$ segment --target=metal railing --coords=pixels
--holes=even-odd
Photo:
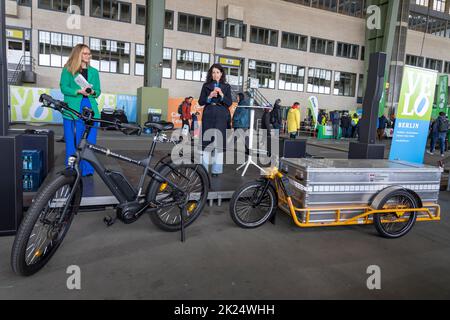
[[[35,68],[36,62],[34,58],[28,55],[23,55],[16,66],[15,70],[13,71],[11,75],[8,75],[8,84],[13,85],[19,84],[20,80],[20,76],[23,71],[29,71],[34,72]]]
[[[256,88],[251,88],[250,84],[251,80],[252,79],[248,79],[246,83],[246,85],[245,90],[251,93],[256,105],[263,106],[267,106],[272,105],[266,97]]]

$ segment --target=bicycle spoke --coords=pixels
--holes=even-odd
[[[54,244],[54,240],[61,230],[61,227],[65,225],[64,223],[60,226],[56,225],[64,208],[68,204],[67,201],[71,191],[70,186],[66,185],[57,190],[52,198],[48,201],[46,206],[42,210],[33,228],[31,235],[28,239],[27,248],[25,252],[25,260],[28,265],[32,265],[49,253]]]
[[[194,202],[198,203],[205,195],[201,176],[197,171],[191,168],[182,168],[177,171],[182,177],[178,175],[172,170],[167,176],[167,179],[178,186],[182,190],[183,190],[188,200],[191,204]],[[157,214],[161,220],[166,224],[175,225],[180,223],[179,206],[173,206],[158,211]],[[175,202],[174,191],[169,185],[164,191],[164,197],[159,192],[157,195],[157,201],[168,203]],[[190,216],[195,216],[195,210],[198,210],[195,206],[193,211],[188,213],[183,220],[189,220]]]

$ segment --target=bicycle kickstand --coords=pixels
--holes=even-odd
[[[276,223],[276,212],[275,212],[271,214],[273,215],[272,216],[269,220],[274,226]]]
[[[185,242],[185,234],[184,225],[183,212],[183,208],[180,208],[180,216],[181,232],[181,242]]]

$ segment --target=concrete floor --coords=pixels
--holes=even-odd
[[[234,225],[228,213],[228,202],[224,202],[221,207],[207,207],[197,221],[187,229],[187,242],[180,243],[178,233],[166,233],[159,230],[145,216],[133,225],[116,224],[107,229],[101,219],[110,212],[83,212],[77,216],[62,246],[44,269],[34,276],[27,278],[18,277],[10,270],[9,259],[13,237],[0,237],[0,299],[240,299],[450,299],[450,218],[447,214],[450,209],[450,193],[441,191],[442,222],[417,223],[408,235],[398,240],[387,240],[378,236],[373,226],[303,229],[296,227],[288,216],[279,212],[276,225],[267,224],[258,229],[250,230],[241,229]],[[69,275],[66,271],[71,264],[81,267],[81,290],[68,290],[66,284]],[[368,277],[367,268],[375,264],[381,268],[381,290],[369,290],[366,284]],[[328,157],[344,157],[342,152],[314,147],[309,147],[307,152]]]

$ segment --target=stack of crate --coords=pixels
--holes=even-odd
[[[43,169],[42,160],[43,162],[42,154],[42,150],[22,150],[22,167],[23,171],[22,175],[23,179],[23,192],[34,192],[38,190],[42,182],[44,174]]]

